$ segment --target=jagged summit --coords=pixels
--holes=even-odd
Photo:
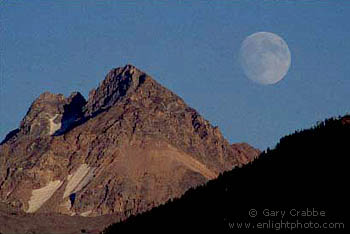
[[[6,136],[4,142],[5,142],[19,132],[25,135],[31,135],[36,137],[43,136],[57,135],[62,134],[69,129],[106,110],[112,106],[129,92],[135,91],[146,79],[153,79],[132,65],[129,64],[125,66],[113,69],[109,72],[98,88],[90,91],[88,102],[80,92],[73,92],[69,97],[65,98],[63,94],[56,94],[48,92],[43,93],[33,102],[24,118],[21,122],[19,129],[13,131]]]
[[[249,162],[258,156],[260,152],[247,144],[230,144],[223,136],[218,127],[214,127],[194,109],[190,107],[177,95],[157,82],[148,75],[131,65],[110,70],[97,89],[91,90],[87,102],[80,93],[74,93],[67,98],[60,94],[43,93],[34,101],[17,131],[11,133],[0,147],[0,200],[28,212],[53,212],[72,215],[97,216],[108,214],[116,214],[121,219],[147,210],[172,198],[181,196],[187,189],[217,177],[222,172]]]
[[[69,97],[65,98],[63,94],[55,94],[48,92],[44,92],[33,102],[20,124],[19,128],[9,133],[1,144],[2,144],[13,138],[16,138],[21,136],[40,137],[50,136],[64,132],[80,120],[83,118],[83,107],[85,106],[86,102],[85,98],[78,92],[73,92]]]
[[[130,92],[134,91],[147,79],[152,79],[141,71],[132,65],[129,64],[125,66],[113,69],[108,73],[106,77],[97,89],[90,90],[89,97],[86,107],[86,114],[87,116],[95,114],[109,108],[120,99]]]

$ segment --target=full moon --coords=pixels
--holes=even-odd
[[[240,59],[241,65],[246,76],[253,81],[260,84],[267,85],[275,84],[284,78],[288,71],[291,63],[291,54],[287,44],[282,38],[275,34],[268,32],[257,32],[247,37],[242,43],[240,50]]]

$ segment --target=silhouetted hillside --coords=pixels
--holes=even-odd
[[[138,216],[133,216],[124,222],[112,225],[104,231],[108,233],[131,233],[135,230],[160,230],[164,232],[179,230],[186,232],[190,230],[199,231],[215,230],[215,233],[229,232],[233,233],[272,232],[281,232],[281,229],[290,231],[291,227],[303,233],[334,233],[345,232],[343,225],[338,223],[345,223],[345,217],[348,201],[348,168],[347,159],[350,155],[350,130],[349,117],[328,119],[311,129],[300,131],[282,138],[274,149],[263,152],[257,160],[241,168],[237,168],[224,174],[203,186],[190,190],[182,197]],[[281,210],[286,212],[284,217],[267,217],[277,210]],[[255,218],[250,217],[249,212],[252,208],[258,212]],[[313,209],[318,211],[310,216]],[[240,223],[245,226],[239,228]],[[298,210],[300,215],[295,216]],[[301,215],[310,215],[306,217]]]

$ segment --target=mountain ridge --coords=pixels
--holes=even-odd
[[[111,70],[97,88],[90,91],[88,101],[77,91],[66,98],[60,94],[43,93],[34,101],[20,125],[19,129],[7,136],[0,146],[0,200],[27,212],[42,213],[55,213],[95,217],[115,213],[121,221],[132,214],[140,213],[181,195],[190,188],[217,177],[222,172],[244,164],[256,158],[260,152],[247,144],[230,144],[223,136],[218,127],[214,127],[194,109],[190,107],[178,96],[132,65],[128,65]]]

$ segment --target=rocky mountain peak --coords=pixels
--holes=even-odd
[[[61,94],[54,94],[49,92],[45,92],[39,96],[32,104],[20,125],[20,130],[22,134],[29,135],[37,137],[42,137],[48,135],[53,135],[59,132],[66,130],[71,124],[82,116],[82,109],[86,102],[83,96],[78,92],[73,92],[67,99]]]
[[[50,212],[73,215],[88,216],[97,216],[116,213],[120,220],[134,214],[143,212],[172,198],[181,196],[188,189],[215,178],[221,173],[251,161],[258,156],[260,152],[247,144],[230,144],[223,136],[219,128],[213,126],[194,109],[190,107],[178,96],[145,73],[129,64],[123,67],[112,69],[98,87],[90,92],[87,103],[81,93],[75,92],[66,98],[61,94],[44,93],[35,100],[24,118],[18,131],[10,133],[4,143],[0,145],[0,200],[19,208],[26,212]]]
[[[90,90],[89,97],[87,104],[85,108],[86,116],[89,116],[97,114],[109,108],[115,104],[119,100],[124,97],[127,93],[135,91],[147,78],[152,79],[146,75],[146,74],[138,69],[132,65],[129,64],[125,66],[113,69],[108,73],[103,81],[97,89]]]

